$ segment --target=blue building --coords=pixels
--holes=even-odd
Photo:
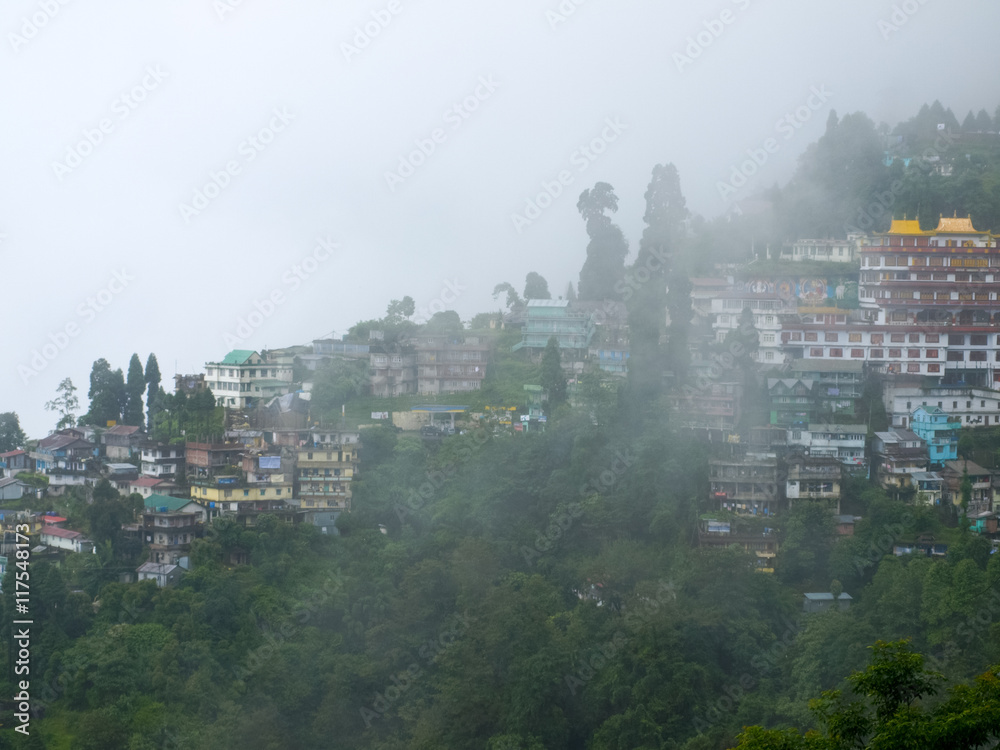
[[[958,432],[961,426],[961,422],[955,420],[940,408],[935,406],[920,406],[911,412],[910,423],[910,429],[924,440],[926,440],[930,464],[934,467],[940,467],[945,461],[957,459],[958,439]]]

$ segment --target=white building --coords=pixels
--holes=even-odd
[[[759,294],[748,292],[729,292],[720,294],[712,300],[711,309],[713,318],[712,325],[715,341],[721,343],[731,331],[737,331],[740,327],[744,309],[749,309],[752,316],[753,324],[759,335],[759,347],[755,355],[755,360],[762,365],[780,366],[786,360],[782,351],[781,332],[783,319],[795,313],[794,300],[787,299],[777,294]]]
[[[269,399],[274,396],[283,395],[289,392],[293,377],[292,365],[268,361],[254,350],[233,350],[220,362],[206,362],[206,383],[219,405],[240,409],[254,407],[259,399]]]
[[[892,427],[909,428],[909,417],[912,411],[920,406],[940,408],[945,411],[954,419],[969,427],[993,425],[1000,425],[1000,391],[974,386],[944,385],[923,388],[918,386],[894,384],[890,380],[884,387],[883,397]]]
[[[783,248],[779,258],[784,261],[814,261],[848,263],[856,262],[858,255],[858,235],[854,235],[847,239],[801,239],[792,244],[792,248]]]
[[[48,547],[75,552],[93,552],[94,546],[92,541],[84,537],[82,533],[53,526],[43,526],[40,535],[40,544]]]
[[[868,429],[864,424],[844,425],[811,424],[806,428],[790,428],[787,432],[787,441],[789,445],[800,445],[808,449],[810,457],[835,457],[844,464],[859,466],[865,463],[865,441]]]
[[[175,478],[183,474],[185,450],[183,445],[172,445],[150,444],[142,447],[140,471],[144,476],[158,478]]]

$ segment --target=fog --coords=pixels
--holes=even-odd
[[[171,2],[12,0],[3,7],[0,88],[8,107],[0,140],[0,261],[4,306],[0,411],[16,410],[29,437],[44,436],[57,419],[42,407],[67,375],[79,387],[83,412],[91,363],[100,356],[124,370],[132,353],[156,353],[167,386],[174,372],[198,372],[230,351],[303,344],[383,314],[388,300],[410,294],[421,312],[445,301],[464,318],[500,307],[489,294],[499,281],[521,286],[528,270],[543,274],[555,296],[579,276],[587,240],[575,199],[597,181],[610,182],[621,200],[617,220],[636,247],[650,171],[656,163],[676,163],[689,208],[709,218],[724,213],[734,201],[789,177],[801,152],[821,134],[829,113],[863,112],[892,126],[937,98],[958,116],[1000,103],[1000,49],[969,37],[1000,22],[1000,7],[970,0],[790,2],[751,0],[688,3],[528,0],[467,4],[401,0],[355,3],[178,0]],[[740,193],[723,200],[717,186],[770,137],[778,143]]]

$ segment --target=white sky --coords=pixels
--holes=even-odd
[[[0,122],[0,279],[6,315],[0,336],[0,411],[16,410],[29,436],[44,436],[57,419],[42,407],[62,378],[72,377],[85,408],[91,362],[101,357],[124,370],[132,353],[156,353],[166,382],[176,372],[196,372],[234,347],[225,338],[274,291],[283,302],[239,346],[254,349],[303,343],[384,313],[388,300],[411,295],[421,310],[451,298],[449,283],[462,289],[453,305],[463,318],[498,307],[489,292],[505,279],[520,289],[527,271],[541,272],[556,297],[579,275],[587,239],[575,205],[578,194],[598,181],[611,182],[620,198],[619,220],[634,248],[642,228],[643,194],[654,163],[675,162],[690,209],[711,217],[727,209],[715,186],[772,135],[781,143],[744,191],[786,180],[802,150],[821,134],[830,108],[896,124],[937,98],[961,120],[969,109],[994,111],[1000,100],[1000,49],[976,30],[998,28],[1000,7],[985,0],[908,0],[905,24],[889,29],[895,3],[881,0],[663,2],[650,0],[510,0],[470,3],[417,0],[335,3],[250,0],[135,0],[8,0],[0,13],[0,91],[9,113]],[[567,186],[534,222],[516,229],[510,217],[565,169]],[[230,161],[240,169],[197,216],[180,209]],[[830,95],[787,140],[776,121],[807,103],[812,86]],[[385,176],[425,138],[435,151],[391,190]],[[682,71],[675,58],[706,25],[722,30]],[[391,19],[362,50],[343,52],[374,14]],[[337,252],[294,277],[294,267],[312,254],[321,236],[339,243]],[[97,142],[74,168],[56,168],[88,133]],[[282,127],[265,146],[247,140],[272,123]],[[603,135],[603,153],[590,159],[577,150]],[[119,98],[138,87],[132,109]],[[448,112],[465,99],[475,111]]]

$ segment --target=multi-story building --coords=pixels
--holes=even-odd
[[[742,412],[742,384],[737,382],[708,382],[701,388],[690,388],[680,392],[676,391],[668,396],[671,422],[685,428],[706,432],[711,440],[723,442],[730,435],[735,434]]]
[[[815,398],[816,384],[811,379],[799,378],[769,378],[767,382],[770,405],[770,424],[788,427],[794,425],[803,427],[814,421],[818,411]]]
[[[489,351],[489,343],[475,336],[468,336],[460,340],[444,335],[421,335],[414,339],[417,374],[417,393],[426,395],[479,390],[485,376]]]
[[[1000,372],[1000,302],[998,296],[1000,253],[996,236],[974,228],[969,218],[941,218],[936,230],[922,231],[917,220],[893,220],[890,231],[877,234],[862,245],[859,291],[860,311],[856,314],[831,314],[822,319],[810,314],[785,324],[782,337],[794,357],[864,361],[880,371],[928,376],[969,385],[991,386]]]
[[[797,241],[789,248],[783,248],[779,257],[783,261],[812,261],[850,263],[857,261],[858,243],[856,238],[842,239],[801,239]]]
[[[945,462],[940,474],[943,480],[942,491],[942,499],[957,505],[962,504],[962,483],[967,476],[970,484],[970,495],[969,504],[966,511],[969,516],[992,510],[992,479],[990,471],[971,461],[963,460],[953,460]]]
[[[835,414],[837,417],[858,416],[857,404],[863,393],[863,384],[864,378],[863,363],[854,361],[818,360],[795,359],[788,364],[788,372],[790,376],[812,381],[815,389],[813,396],[816,408],[817,422]]]
[[[188,474],[194,479],[200,479],[212,477],[222,474],[232,474],[234,468],[240,466],[245,449],[243,445],[238,443],[216,443],[186,442],[185,447],[185,457]]]
[[[918,471],[910,474],[911,486],[915,487],[917,492],[916,499],[918,504],[935,505],[939,505],[941,501],[943,480],[941,476],[938,472],[924,472]]]
[[[345,511],[350,509],[351,499],[351,482],[358,464],[359,433],[335,433],[315,432],[311,443],[298,449],[297,471],[298,497],[302,509],[328,508]]]
[[[883,397],[892,426],[908,428],[911,413],[919,406],[936,407],[943,410],[964,427],[986,426],[1000,424],[1000,391],[987,388],[963,385],[946,385],[926,386],[912,382],[906,383],[904,377],[886,380]]]
[[[833,457],[845,465],[862,466],[865,462],[865,440],[868,428],[862,424],[811,424],[805,427],[790,427],[787,433],[787,441],[789,445],[800,445],[807,449],[812,457]]]
[[[739,443],[722,446],[721,455],[709,459],[710,499],[721,510],[726,510],[743,515],[759,515],[770,516],[781,512],[785,508],[782,495],[783,483],[778,482],[778,459],[775,453],[752,453]]]
[[[250,408],[256,405],[259,400],[288,393],[293,379],[293,370],[291,364],[269,361],[255,351],[247,350],[232,350],[222,361],[206,363],[206,383],[219,405],[239,409]]]
[[[378,397],[393,397],[417,392],[417,359],[412,347],[406,346],[377,344],[372,346],[369,356],[369,375],[372,395]]]
[[[785,480],[785,493],[791,508],[795,500],[803,499],[824,501],[839,515],[843,464],[834,457],[796,456],[787,459],[787,472]]]
[[[725,549],[735,544],[755,557],[755,571],[765,573],[774,573],[774,560],[779,548],[777,531],[769,529],[762,532],[758,531],[744,530],[740,528],[740,519],[717,518],[711,514],[707,514],[700,519],[698,539],[700,547]]]
[[[926,472],[929,462],[926,444],[918,435],[909,430],[895,429],[887,431],[875,433],[872,444],[875,461],[877,465],[875,475],[881,485],[886,488],[907,489],[914,486],[913,480],[914,474]]]
[[[37,472],[46,474],[49,479],[49,491],[59,495],[71,486],[83,486],[87,484],[88,462],[97,456],[97,447],[95,443],[74,436],[56,433],[41,440],[35,451],[29,454],[34,462]]]
[[[185,476],[185,449],[183,445],[170,444],[146,443],[141,447],[141,460],[140,471],[144,476],[165,479],[175,479]]]
[[[115,425],[107,430],[101,437],[101,441],[105,447],[105,456],[111,460],[127,460],[138,452],[145,437],[139,426],[121,425]]]
[[[587,310],[573,310],[567,300],[553,300],[531,299],[526,304],[526,320],[522,328],[522,341],[512,346],[512,351],[526,349],[534,356],[540,356],[551,337],[555,337],[562,353],[573,359],[584,360],[595,331],[594,313]]]
[[[919,406],[910,414],[910,429],[924,440],[928,449],[929,464],[931,469],[939,469],[945,461],[957,459],[958,435],[961,423],[956,421],[941,409],[935,406]]]
[[[197,537],[199,526],[199,514],[157,509],[147,510],[143,515],[142,524],[143,542],[149,546],[149,562],[173,564],[177,564],[181,558],[189,555],[191,543]]]
[[[743,310],[749,310],[753,326],[758,333],[758,348],[754,353],[754,359],[763,366],[780,367],[786,359],[782,350],[781,332],[784,320],[795,313],[794,301],[778,293],[757,293],[746,291],[721,293],[712,300],[711,312],[714,317],[712,323],[716,342],[723,342],[730,332],[739,330],[745,319]]]

